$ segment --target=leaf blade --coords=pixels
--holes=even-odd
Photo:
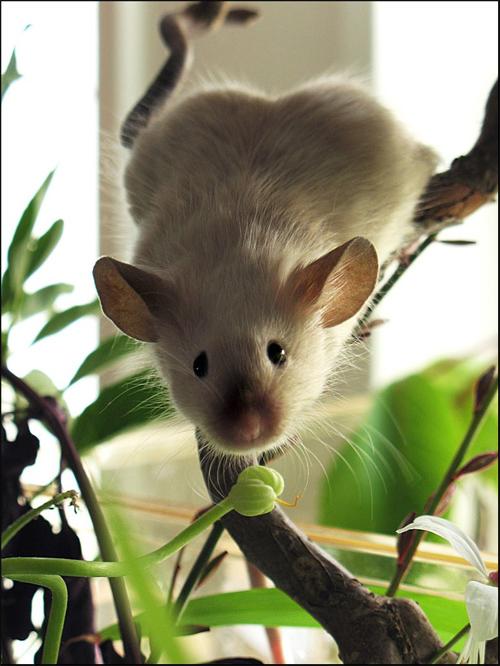
[[[37,342],[42,339],[58,332],[85,316],[98,314],[100,311],[100,305],[97,299],[88,303],[74,306],[64,311],[56,313],[42,328],[35,338],[33,342]]]
[[[66,283],[56,283],[45,287],[35,292],[24,294],[23,302],[19,312],[20,318],[25,319],[37,313],[46,310],[51,307],[56,299],[59,295],[73,292],[74,286]]]
[[[15,49],[14,49],[6,69],[2,74],[1,79],[1,98],[2,100],[10,85],[23,76],[18,72],[17,67],[17,61]]]
[[[106,339],[94,350],[86,357],[79,367],[70,381],[68,387],[72,385],[84,377],[97,372],[108,366],[127,355],[136,351],[140,348],[137,342],[127,336],[121,335],[117,335]]]
[[[51,225],[51,227],[41,236],[37,239],[32,240],[33,247],[28,249],[28,256],[25,277],[26,278],[33,274],[45,261],[50,255],[58,243],[62,235],[64,227],[64,221],[60,219]]]
[[[92,403],[74,420],[71,435],[80,453],[83,454],[91,448],[121,433],[157,420],[170,418],[175,411],[168,398],[166,387],[157,379],[152,377],[150,370],[144,370],[117,382],[103,389],[97,399]]]
[[[48,175],[25,209],[16,228],[7,253],[7,269],[4,275],[5,280],[8,273],[9,286],[5,285],[6,289],[11,291],[13,301],[15,301],[26,276],[26,272],[28,256],[26,251],[31,238],[31,233],[47,191],[56,170],[52,170]]]

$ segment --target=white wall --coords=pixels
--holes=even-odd
[[[498,73],[498,4],[493,2],[375,2],[373,8],[374,31],[373,36],[374,83],[376,92],[421,140],[433,146],[443,158],[440,170],[445,170],[452,159],[469,151],[477,137],[482,120],[485,102]],[[497,204],[490,204],[479,210],[462,225],[451,228],[442,234],[442,238],[476,240],[477,246],[457,247],[434,244],[417,260],[378,309],[377,315],[391,320],[373,335],[373,382],[383,384],[444,356],[484,354],[486,363],[497,354],[498,308]]]
[[[52,283],[63,282],[76,285],[73,293],[61,296],[57,303],[61,309],[96,298],[91,272],[97,249],[97,2],[31,2],[2,2],[2,72],[6,68],[13,48],[17,46],[18,68],[23,77],[11,86],[2,103],[2,272],[9,243],[23,210],[51,170],[57,168],[34,230],[34,235],[42,235],[56,219],[62,218],[65,223],[63,237],[48,261],[27,281],[27,289],[33,291]],[[82,360],[96,346],[97,336],[95,321],[87,319],[78,322],[57,338],[49,337],[32,347],[31,342],[44,323],[43,315],[37,315],[19,325],[11,342],[16,352],[9,361],[12,371],[23,375],[36,368],[48,374],[61,389],[68,382]],[[97,391],[96,381],[90,377],[68,392],[68,402],[75,414],[91,400]],[[32,27],[23,33],[26,24]]]

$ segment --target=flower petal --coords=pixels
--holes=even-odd
[[[467,535],[458,527],[449,521],[440,517],[428,515],[418,516],[412,523],[396,531],[400,533],[413,529],[418,529],[431,532],[445,539],[450,543],[457,553],[465,559],[472,565],[487,579],[488,573],[478,548],[471,538]]]
[[[478,642],[490,640],[498,636],[498,588],[494,587],[475,581],[468,581],[465,592],[465,601],[471,627],[471,636]]]

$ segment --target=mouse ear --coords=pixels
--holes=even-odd
[[[340,324],[356,314],[371,295],[378,277],[378,260],[375,248],[370,241],[362,237],[355,237],[306,266],[298,269],[290,277],[293,299],[299,306],[308,309],[321,307],[323,310],[322,323],[324,327],[331,327]]]
[[[100,258],[96,263],[93,270],[93,275],[103,311],[115,324],[119,329],[132,338],[147,342],[156,342],[158,338],[156,327],[157,323],[156,315],[159,311],[161,303],[165,300],[166,284],[161,278],[136,267],[106,256]]]

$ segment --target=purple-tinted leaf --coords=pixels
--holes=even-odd
[[[496,375],[496,366],[491,366],[478,380],[475,387],[475,392],[474,413],[479,412],[482,408],[485,399],[492,385]]]
[[[437,242],[444,244],[454,245],[461,246],[475,245],[477,241],[465,240],[437,240]]]
[[[498,452],[488,452],[486,453],[477,455],[456,472],[454,479],[457,479],[462,476],[485,469],[498,461]]]
[[[496,571],[490,572],[488,576],[489,581],[495,586],[498,587],[498,570]]]

